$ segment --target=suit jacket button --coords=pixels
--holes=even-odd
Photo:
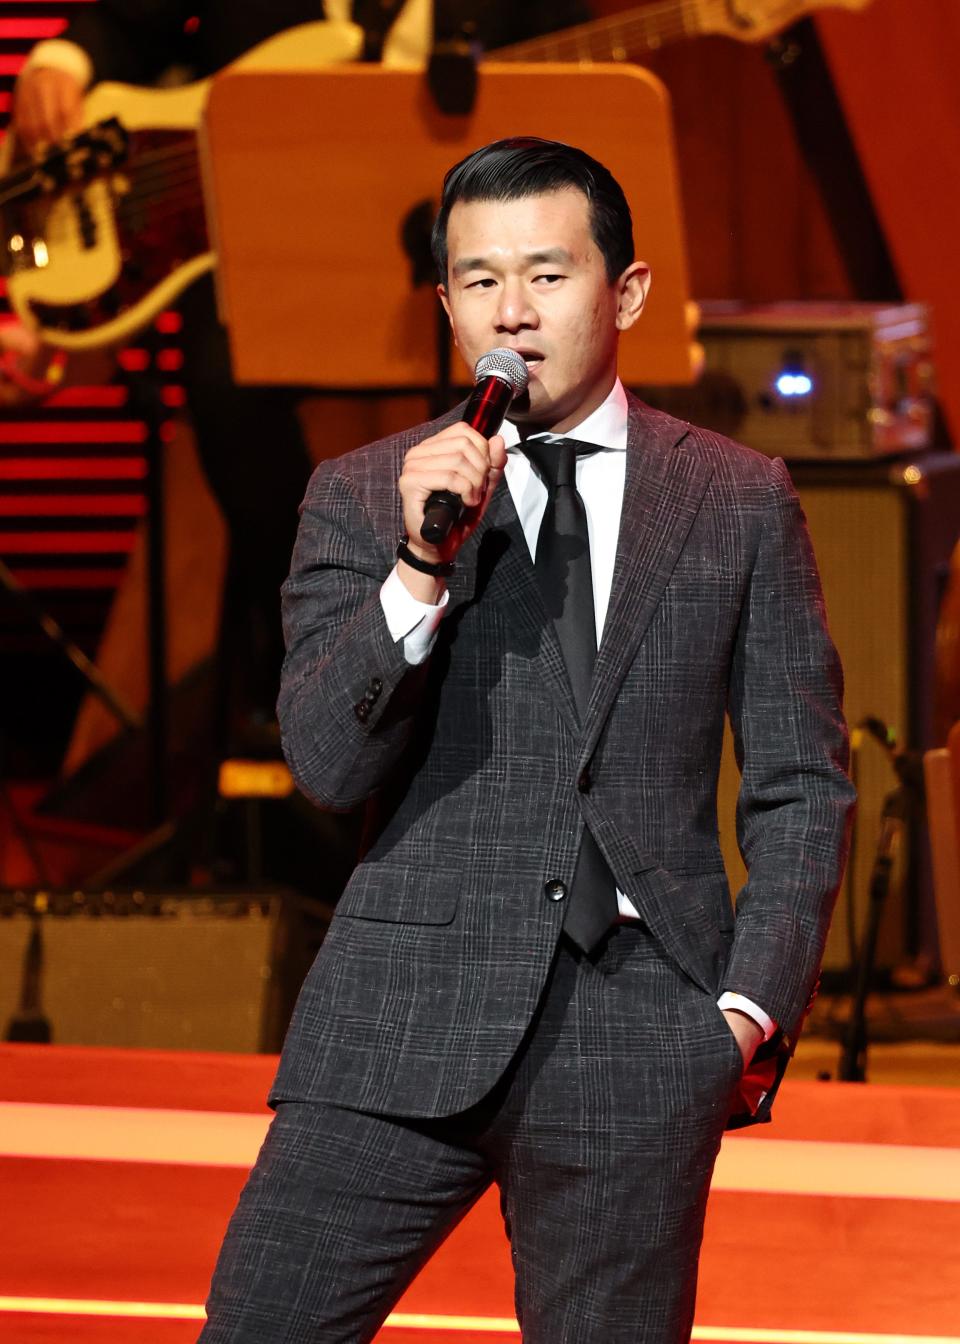
[[[361,701],[354,705],[354,711],[357,718],[362,724],[369,718],[370,708],[367,703]]]
[[[576,786],[579,793],[584,794],[589,792],[592,785],[592,781],[589,769],[585,767],[580,773],[577,779]]]
[[[383,684],[381,678],[374,677],[369,681],[368,691],[374,698],[378,697],[382,690]]]
[[[565,884],[561,881],[555,879],[549,881],[545,884],[544,891],[547,899],[553,902],[558,902],[564,899],[567,894],[567,890]]]

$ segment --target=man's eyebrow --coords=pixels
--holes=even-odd
[[[464,257],[457,261],[452,268],[452,274],[458,276],[474,270],[483,270],[492,269],[488,260],[482,257]]]
[[[568,266],[573,265],[573,257],[566,249],[558,246],[539,250],[526,254],[523,259],[525,266],[549,264]],[[452,275],[459,276],[475,270],[491,270],[496,268],[489,258],[476,256],[460,258],[452,267]]]
[[[566,266],[572,265],[574,260],[571,254],[565,249],[561,247],[554,247],[534,252],[526,255],[525,260],[528,265],[555,264]]]

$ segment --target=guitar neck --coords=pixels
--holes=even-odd
[[[722,5],[724,0],[662,0],[653,4],[629,10],[540,37],[498,49],[490,55],[496,61],[536,61],[579,62],[632,60],[674,42],[713,31],[709,11]]]
[[[552,61],[570,63],[635,60],[674,42],[702,35],[714,34],[752,43],[768,40],[790,24],[819,8],[838,8],[855,11],[865,8],[872,0],[656,0],[648,5],[630,9],[551,34],[501,48],[490,54],[497,61]]]

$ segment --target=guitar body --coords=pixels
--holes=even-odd
[[[206,81],[179,89],[156,91],[109,83],[99,84],[84,105],[88,126],[115,117],[129,134],[129,160],[109,173],[52,194],[2,208],[10,261],[7,289],[12,309],[47,344],[78,350],[123,341],[157,315],[196,277],[213,266],[202,206],[196,131],[209,88]],[[10,253],[10,243],[20,237],[24,246]]]
[[[89,349],[128,340],[174,300],[191,282],[216,264],[206,226],[197,134],[211,81],[206,80],[178,88],[157,90],[112,83],[98,84],[83,104],[86,129],[117,122],[125,134],[125,151],[107,171],[85,172],[83,180],[8,198],[0,181],[0,209],[6,253],[8,298],[14,311],[44,343],[69,350]],[[363,36],[355,25],[318,22],[285,31],[246,54],[237,65],[275,69],[316,68],[357,59]],[[4,145],[6,161],[0,171],[11,172],[14,158]]]

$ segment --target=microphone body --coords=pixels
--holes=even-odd
[[[496,349],[481,357],[475,369],[476,383],[464,410],[462,420],[486,439],[498,431],[514,397],[526,389],[528,378],[526,364],[516,352],[506,349]],[[431,545],[441,545],[462,516],[464,507],[460,496],[453,491],[434,491],[429,495],[424,508],[424,519],[420,531],[421,539]]]

